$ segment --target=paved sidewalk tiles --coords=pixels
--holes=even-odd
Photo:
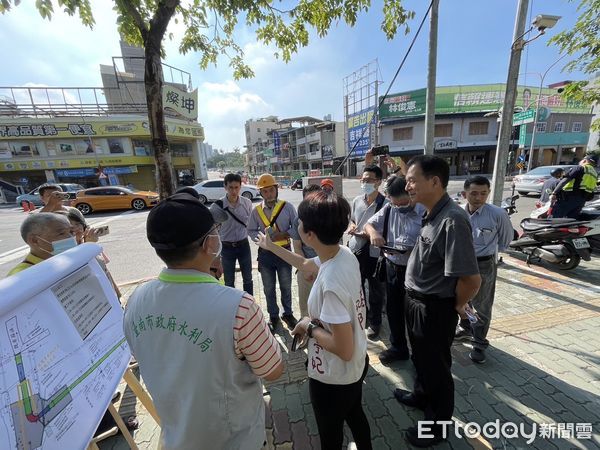
[[[500,265],[493,321],[489,336],[491,343],[485,365],[476,365],[467,357],[471,347],[463,342],[453,345],[453,371],[456,392],[455,417],[459,423],[475,422],[480,425],[497,420],[501,423],[512,422],[530,432],[533,425],[555,432],[554,439],[537,438],[530,444],[523,438],[493,438],[486,440],[469,440],[455,436],[453,428],[448,441],[435,447],[441,449],[499,448],[582,449],[600,448],[600,322],[600,274],[596,266],[584,266],[568,273],[557,273],[535,266],[527,267],[522,260],[504,256],[504,264]],[[302,351],[292,354],[287,350],[291,344],[289,330],[280,323],[277,335],[282,347],[287,370],[280,380],[265,385],[267,449],[320,449],[318,433],[309,397],[305,366],[306,354]],[[393,449],[410,448],[404,437],[404,431],[423,417],[420,411],[400,405],[393,397],[393,389],[399,387],[411,389],[414,377],[414,369],[410,361],[383,366],[376,357],[388,342],[387,320],[384,319],[383,341],[369,342],[370,366],[363,390],[363,403],[370,422],[374,449]],[[136,413],[141,425],[134,438],[141,449],[156,449],[161,430],[130,392],[125,392],[118,411],[124,416]],[[571,424],[592,424],[590,439],[576,439],[575,426],[571,438],[559,438],[559,426]],[[116,436],[100,443],[101,449],[126,449],[127,445],[122,437]],[[266,309],[260,277],[255,273],[255,298]],[[122,287],[126,298],[137,284]],[[351,434],[346,427],[345,444],[351,442]],[[294,277],[293,294],[296,299],[296,286]]]

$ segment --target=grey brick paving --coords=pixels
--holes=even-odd
[[[464,423],[475,422],[481,425],[486,421],[513,422],[528,427],[545,423],[590,423],[593,427],[592,439],[537,439],[530,445],[523,439],[489,439],[492,448],[587,449],[600,448],[600,287],[600,264],[594,261],[582,263],[581,267],[567,274],[559,274],[534,266],[527,268],[521,260],[505,257],[505,262],[500,268],[487,363],[475,366],[468,357],[469,344],[458,343],[453,346],[453,374],[456,386],[455,417]],[[382,341],[369,343],[370,367],[363,389],[363,402],[370,422],[374,449],[393,449],[410,448],[403,435],[404,431],[422,417],[422,412],[399,405],[391,395],[395,387],[411,389],[414,377],[414,369],[410,360],[383,367],[376,356],[388,344],[385,328]],[[288,354],[284,353],[287,369],[281,380],[266,386],[270,394],[264,398],[268,402],[267,437],[269,449],[320,448],[317,429],[310,401],[304,366],[305,353]],[[141,426],[135,433],[135,439],[141,449],[156,449],[161,431],[142,406],[132,401],[126,406],[127,393],[120,408],[121,415],[129,415],[135,407]],[[447,442],[435,448],[452,449],[483,448],[471,441],[451,435]],[[118,436],[99,443],[102,449],[127,449],[124,438]],[[259,276],[255,275],[255,292],[257,301],[266,309]],[[286,349],[291,341],[288,330],[282,326],[278,333]],[[125,296],[129,295],[135,286],[124,286]],[[346,427],[345,434],[348,441],[351,435]],[[295,279],[293,293],[296,298]]]

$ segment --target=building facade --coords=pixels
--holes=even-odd
[[[86,187],[108,184],[132,185],[137,189],[156,190],[154,154],[150,136],[143,79],[143,50],[122,44],[124,72],[115,66],[101,66],[103,88],[35,88],[9,87],[0,89],[0,177],[6,189],[13,187],[20,191],[28,191],[47,181],[78,183]],[[206,178],[206,160],[202,147],[205,132],[197,120],[197,97],[194,92],[189,92],[185,84],[170,82],[165,83],[163,95],[165,110],[165,126],[171,152],[174,176],[179,184],[189,184],[198,179]]]
[[[434,153],[446,159],[450,166],[452,175],[463,175],[469,173],[492,173],[499,128],[498,117],[502,107],[505,89],[504,84],[440,87],[436,88],[436,114],[434,137]],[[546,124],[552,132],[536,134],[534,141],[534,167],[543,163],[557,164],[572,152],[581,156],[584,152],[589,134],[590,116],[590,106],[565,101],[555,89],[543,89],[539,96],[538,88],[519,85],[516,106],[523,110],[539,108],[536,130],[542,129]],[[424,123],[426,88],[389,95],[384,98],[379,113],[379,144],[390,146],[390,154],[407,160],[411,157],[424,152]],[[525,124],[519,141],[519,126],[513,130],[510,158],[507,162],[509,170],[513,170],[520,156],[528,157],[533,123]]]
[[[344,158],[343,123],[329,120],[321,120],[307,116],[302,116],[279,121],[272,117],[265,119],[261,122],[253,121],[254,129],[266,130],[266,137],[255,134],[256,140],[252,145],[248,146],[247,159],[247,169],[250,174],[257,174],[267,172],[290,175],[294,177],[303,174],[316,174],[331,173],[334,167],[335,161]],[[249,126],[246,122],[246,134],[248,140]]]

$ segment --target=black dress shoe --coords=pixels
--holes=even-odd
[[[286,323],[286,324],[290,330],[290,331],[294,329],[298,321],[292,314],[285,314],[281,316],[282,321]]]
[[[379,355],[379,359],[382,364],[387,364],[391,363],[395,361],[405,361],[409,359],[410,355],[408,351],[401,351],[391,348],[381,352]]]
[[[371,325],[367,330],[367,338],[370,340],[374,340],[378,339],[380,332],[380,325]]]
[[[268,326],[271,332],[274,334],[277,327],[279,323],[279,318],[275,316],[276,317],[270,317],[268,324]]]
[[[426,406],[425,401],[416,397],[415,394],[407,390],[398,388],[394,390],[394,396],[397,401],[407,406],[420,409],[425,411]]]
[[[418,437],[418,427],[410,427],[406,432],[405,436],[408,442],[412,445],[419,448],[426,448],[447,440],[441,435],[430,431],[427,433],[429,436],[433,433],[433,437]]]

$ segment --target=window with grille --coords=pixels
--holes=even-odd
[[[469,123],[469,130],[468,134],[471,135],[487,135],[488,133],[488,128],[489,124],[486,120],[486,122],[473,122]]]
[[[582,122],[573,122],[572,127],[572,132],[581,132],[582,130]]]
[[[448,124],[436,124],[435,126],[434,133],[434,137],[452,137],[453,126],[452,122]]]
[[[397,128],[393,129],[393,141],[397,141],[412,140],[413,136],[413,127],[405,127],[401,128]]]
[[[557,133],[562,132],[564,131],[564,127],[565,123],[563,122],[556,122],[554,125],[554,132]]]
[[[536,132],[541,133],[542,133],[546,132],[547,124],[546,122],[538,122],[536,125]]]

